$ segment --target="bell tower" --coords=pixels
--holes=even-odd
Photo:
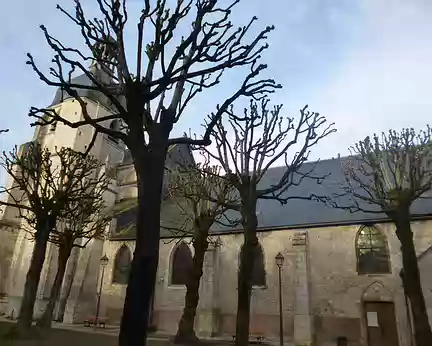
[[[58,121],[42,126],[37,126],[34,135],[33,140],[37,140],[44,146],[53,151],[55,147],[59,148],[64,147],[68,147],[81,152],[85,152],[92,141],[95,130],[91,125],[87,125],[76,128],[72,128]],[[125,145],[120,141],[105,134],[100,133],[95,140],[89,153],[101,161],[112,167],[122,162],[125,149]],[[64,118],[71,122],[75,122],[84,120],[83,111],[79,102],[73,97],[59,87],[49,108]],[[108,116],[114,112],[112,105],[102,93],[94,90],[82,89],[77,89],[78,96],[86,103],[86,111],[93,119]],[[88,76],[84,74],[72,79],[71,83],[78,85],[92,85],[92,82]],[[97,78],[110,78],[96,65],[92,65],[89,71]],[[120,119],[116,119],[98,123],[107,128],[119,128]]]
[[[34,133],[33,141],[38,141],[52,152],[57,148],[68,147],[80,152],[85,152],[92,143],[89,153],[105,165],[105,174],[112,178],[112,183],[105,195],[106,207],[110,208],[115,202],[117,192],[116,181],[116,166],[122,162],[125,150],[124,143],[101,132],[93,141],[95,130],[90,124],[76,128],[72,128],[59,121],[43,126],[37,126]],[[74,290],[83,291],[90,297],[94,297],[95,281],[98,276],[98,261],[102,254],[104,239],[93,239],[87,248],[76,252],[69,260],[66,274],[71,280],[65,280],[62,289],[62,296],[68,297],[70,291],[72,299]],[[16,229],[16,238],[12,246],[13,252],[7,283],[8,304],[6,314],[16,318],[20,308],[26,275],[33,248],[33,242],[29,240],[24,231]],[[35,308],[35,314],[36,318],[42,313],[54,279],[56,270],[56,246],[50,244],[47,249],[46,258],[40,281]],[[46,108],[52,109],[63,118],[71,122],[77,122],[84,119],[83,110],[79,102],[60,87],[56,92],[53,102]],[[95,90],[83,89],[76,89],[76,93],[86,104],[85,112],[95,119],[108,116],[114,113],[113,106],[103,94]],[[85,74],[73,78],[71,82],[75,85],[91,86],[93,81]],[[62,318],[70,315],[65,300],[55,314]],[[107,128],[120,128],[117,120],[109,120],[98,123]],[[90,68],[90,72],[95,76],[104,75],[103,71],[96,65]],[[92,306],[93,302],[88,300],[88,305]],[[84,279],[84,273],[88,274]]]

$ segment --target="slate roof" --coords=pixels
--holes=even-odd
[[[111,103],[104,94],[100,92],[95,90],[83,89],[76,89],[80,97],[85,97],[96,102],[98,102],[110,109],[113,107]],[[59,87],[56,92],[53,100],[50,106],[53,106],[60,103],[69,98],[73,97]],[[76,77],[72,78],[71,83],[80,85],[85,86],[90,86],[94,85],[93,83],[85,73]],[[94,71],[96,78],[99,78],[100,71]]]
[[[293,199],[282,205],[277,201],[271,200],[259,200],[257,208],[258,220],[258,226],[260,230],[318,227],[327,225],[358,224],[371,222],[386,221],[386,216],[382,214],[356,212],[356,213],[330,207],[317,201]],[[343,182],[342,162],[345,158],[322,160],[317,164],[315,170],[316,175],[331,174],[321,184],[317,184],[314,180],[306,179],[298,186],[291,189],[290,196],[308,196],[313,193],[317,195],[330,195],[341,192],[340,187]],[[432,199],[423,199],[417,201],[412,207],[412,213],[414,217],[432,217]],[[166,200],[162,206],[161,215],[162,223],[164,219],[181,222],[181,217],[177,208]],[[262,186],[269,186],[276,183],[285,171],[285,167],[276,167],[268,170],[261,182]],[[239,226],[235,229],[215,224],[211,231],[215,233],[239,231]],[[302,166],[306,170],[316,163],[306,163]],[[230,211],[230,219],[236,219],[239,215]],[[340,204],[347,202],[347,198],[338,200]],[[162,232],[162,236],[168,236],[166,232]]]
[[[320,202],[309,200],[292,199],[282,206],[278,201],[270,200],[259,200],[257,205],[258,223],[258,227],[262,229],[289,228],[295,228],[320,226],[336,224],[352,224],[372,222],[379,220],[387,220],[386,215],[382,214],[357,212],[353,213],[346,210],[333,208]],[[344,177],[342,169],[342,162],[347,158],[337,158],[320,161],[316,166],[314,174],[318,176],[330,174],[321,184],[317,184],[314,180],[308,179],[304,179],[301,185],[291,188],[288,196],[308,196],[312,194],[320,196],[331,196],[335,194],[342,193],[341,186],[344,182]],[[432,216],[432,200],[428,199],[423,199],[414,203],[411,211],[413,216]],[[285,167],[276,167],[268,170],[261,182],[262,186],[269,186],[277,183],[285,171]],[[337,200],[340,205],[349,205],[349,197],[342,197]],[[303,165],[303,168],[306,172],[315,163],[311,162]],[[369,205],[367,209],[373,209]],[[226,230],[224,227],[219,229]]]

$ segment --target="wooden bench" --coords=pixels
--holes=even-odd
[[[85,327],[89,327],[96,324],[96,317],[94,316],[89,316],[84,322]],[[106,327],[107,319],[106,317],[98,317],[97,322],[97,326],[105,328]]]
[[[252,343],[262,344],[265,339],[266,338],[262,335],[250,335],[249,338],[249,342]],[[235,343],[236,337],[235,335],[232,335],[233,343]],[[250,340],[252,339],[253,341]]]

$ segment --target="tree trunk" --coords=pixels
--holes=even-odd
[[[22,301],[16,330],[20,335],[24,335],[30,330],[32,323],[37,291],[44,262],[50,230],[49,223],[47,220],[43,227],[39,227],[35,235],[35,242],[28,272],[27,272]]]
[[[149,320],[149,312],[155,284],[159,253],[160,229],[160,212],[161,196],[164,173],[165,162],[168,144],[168,137],[169,131],[159,131],[155,128],[146,149],[138,140],[134,147],[130,147],[137,176],[138,200],[138,207],[136,229],[136,244],[129,277],[120,329],[119,346],[132,346],[145,345],[148,332]]]
[[[65,275],[69,277],[67,281],[65,286],[60,294],[59,302],[58,304],[57,315],[54,319],[58,321],[63,322],[65,312],[68,300],[74,280],[76,268],[78,260],[79,252],[79,248],[75,248],[70,256],[71,260],[68,261],[68,266],[67,266]],[[71,262],[72,259],[72,263]]]
[[[244,229],[244,243],[240,253],[240,265],[238,279],[238,301],[236,325],[236,346],[243,346],[248,345],[249,339],[250,309],[250,305],[252,285],[252,278],[255,250],[258,243],[256,235],[257,224],[256,209],[256,198],[247,196],[246,198],[242,197],[242,225]]]
[[[403,264],[403,285],[411,303],[414,329],[414,335],[416,343],[416,346],[428,346],[432,345],[432,335],[422,289],[417,257],[413,240],[413,234],[411,228],[409,213],[400,213],[396,225],[396,233],[401,243],[401,247]]]
[[[60,246],[59,250],[58,259],[58,266],[56,275],[51,289],[49,301],[41,318],[37,323],[38,326],[42,328],[47,329],[51,328],[53,317],[54,309],[57,302],[58,301],[67,264],[72,248],[73,247],[67,246]]]
[[[194,325],[199,298],[199,291],[200,281],[203,274],[203,266],[205,254],[208,248],[208,233],[212,223],[208,224],[204,220],[203,225],[196,225],[196,230],[194,236],[195,238],[193,243],[194,249],[194,256],[193,256],[191,273],[187,287],[185,299],[185,305],[181,319],[179,323],[178,330],[174,340],[177,343],[189,344],[199,341],[195,334]]]

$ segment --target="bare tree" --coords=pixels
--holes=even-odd
[[[14,182],[10,188],[3,188],[2,192],[9,197],[7,201],[0,201],[0,205],[17,208],[22,219],[21,226],[28,231],[34,239],[34,246],[29,269],[27,273],[17,329],[18,333],[25,334],[31,326],[36,295],[45,256],[47,245],[51,231],[55,229],[58,220],[69,204],[79,202],[81,198],[86,196],[89,181],[91,181],[98,167],[93,160],[87,160],[82,154],[67,148],[56,149],[55,162],[54,157],[47,148],[43,148],[38,142],[31,142],[24,151],[20,153],[17,147],[7,155],[4,151],[0,164],[12,178]]]
[[[343,164],[345,179],[342,193],[333,196],[333,206],[354,212],[360,212],[380,214],[384,213],[396,226],[396,234],[401,243],[401,247],[404,273],[402,277],[404,288],[411,302],[414,325],[415,338],[417,346],[432,345],[432,335],[421,285],[420,276],[411,226],[412,213],[411,208],[414,202],[429,197],[429,193],[432,187],[432,159],[431,130],[428,126],[425,131],[416,132],[412,129],[403,129],[400,133],[390,129],[389,134],[382,133],[381,137],[375,135],[357,143],[351,148],[351,155]]]
[[[240,198],[240,204],[228,206],[240,212],[242,225],[244,230],[244,242],[240,256],[240,264],[238,280],[238,300],[236,334],[236,344],[241,346],[248,345],[250,311],[251,283],[255,254],[258,249],[257,229],[258,225],[257,214],[257,200],[262,199],[268,199],[278,201],[283,204],[292,199],[322,199],[315,195],[299,196],[291,191],[307,179],[320,183],[327,176],[314,174],[316,164],[312,164],[305,170],[303,165],[308,159],[311,147],[317,145],[319,141],[335,131],[333,124],[327,125],[325,118],[317,113],[307,111],[307,106],[300,110],[300,116],[296,122],[294,118],[284,118],[280,115],[281,105],[268,109],[269,99],[264,99],[258,104],[252,100],[249,109],[245,109],[243,116],[235,115],[233,109],[225,110],[228,114],[231,131],[227,131],[222,119],[218,121],[212,134],[216,147],[215,154],[207,149],[203,149],[222,166],[228,180],[238,191]],[[262,179],[278,159],[284,159],[286,167],[284,172],[273,185],[263,186]],[[231,133],[234,138],[228,138]]]
[[[194,325],[199,298],[199,286],[203,271],[204,257],[209,245],[209,231],[213,224],[219,223],[232,225],[233,221],[227,218],[225,214],[228,204],[237,202],[239,196],[234,193],[233,188],[227,180],[220,178],[220,167],[210,165],[208,159],[202,164],[187,167],[181,166],[168,174],[168,190],[171,198],[178,201],[177,205],[181,212],[183,221],[182,228],[176,227],[171,227],[167,224],[161,227],[173,230],[178,234],[191,236],[194,249],[194,254],[192,260],[192,265],[186,287],[185,304],[174,342],[187,344],[198,341],[194,329]]]
[[[103,173],[96,179],[89,179],[81,186],[82,190],[79,200],[71,200],[65,208],[56,226],[50,233],[49,241],[59,247],[58,250],[57,272],[51,289],[49,301],[40,320],[36,324],[43,328],[50,328],[52,323],[53,315],[55,306],[58,300],[66,269],[67,263],[72,252],[73,248],[83,248],[93,239],[100,237],[104,232],[111,217],[106,211],[104,195],[108,188],[109,180]],[[101,166],[97,158],[87,157],[81,159],[88,161],[88,168],[92,169],[93,173],[95,168]],[[76,165],[77,161],[71,164]]]
[[[223,8],[218,0],[178,0],[173,8],[169,8],[166,0],[156,0],[152,6],[150,0],[144,0],[137,28],[136,59],[130,62],[126,57],[125,29],[128,18],[126,0],[97,0],[102,17],[91,20],[86,17],[79,1],[75,1],[75,13],[71,14],[57,6],[80,30],[89,53],[69,47],[52,36],[45,27],[41,26],[47,42],[55,54],[49,76],[39,69],[30,53],[28,62],[40,78],[48,85],[61,88],[81,105],[83,119],[78,121],[71,121],[51,109],[31,108],[30,115],[37,118],[36,124],[43,125],[58,121],[75,128],[85,125],[91,125],[95,133],[88,149],[92,146],[98,134],[106,134],[124,142],[131,152],[137,176],[139,208],[137,223],[137,239],[124,306],[119,339],[121,345],[145,344],[146,340],[149,308],[154,289],[159,250],[161,193],[166,152],[170,144],[185,143],[206,145],[210,143],[210,133],[215,124],[232,102],[242,96],[259,97],[278,87],[272,79],[260,80],[255,79],[266,66],[258,63],[262,53],[268,46],[263,42],[273,27],[268,26],[246,43],[253,25],[257,18],[253,17],[245,26],[234,29],[229,19],[232,10],[241,0],[233,0]],[[218,105],[206,130],[201,139],[183,137],[170,139],[170,133],[191,101],[201,92],[218,84],[225,71],[242,66],[251,69],[235,92]],[[96,118],[87,111],[87,100],[78,93],[79,88],[101,94],[111,103],[112,115]],[[70,77],[76,70],[82,73],[92,82],[82,85]],[[186,34],[180,34],[179,27],[192,21]],[[121,121],[118,129],[110,127],[107,123],[113,120]],[[144,28],[148,29],[147,44],[144,39]],[[86,62],[92,62],[94,69],[85,66]]]

